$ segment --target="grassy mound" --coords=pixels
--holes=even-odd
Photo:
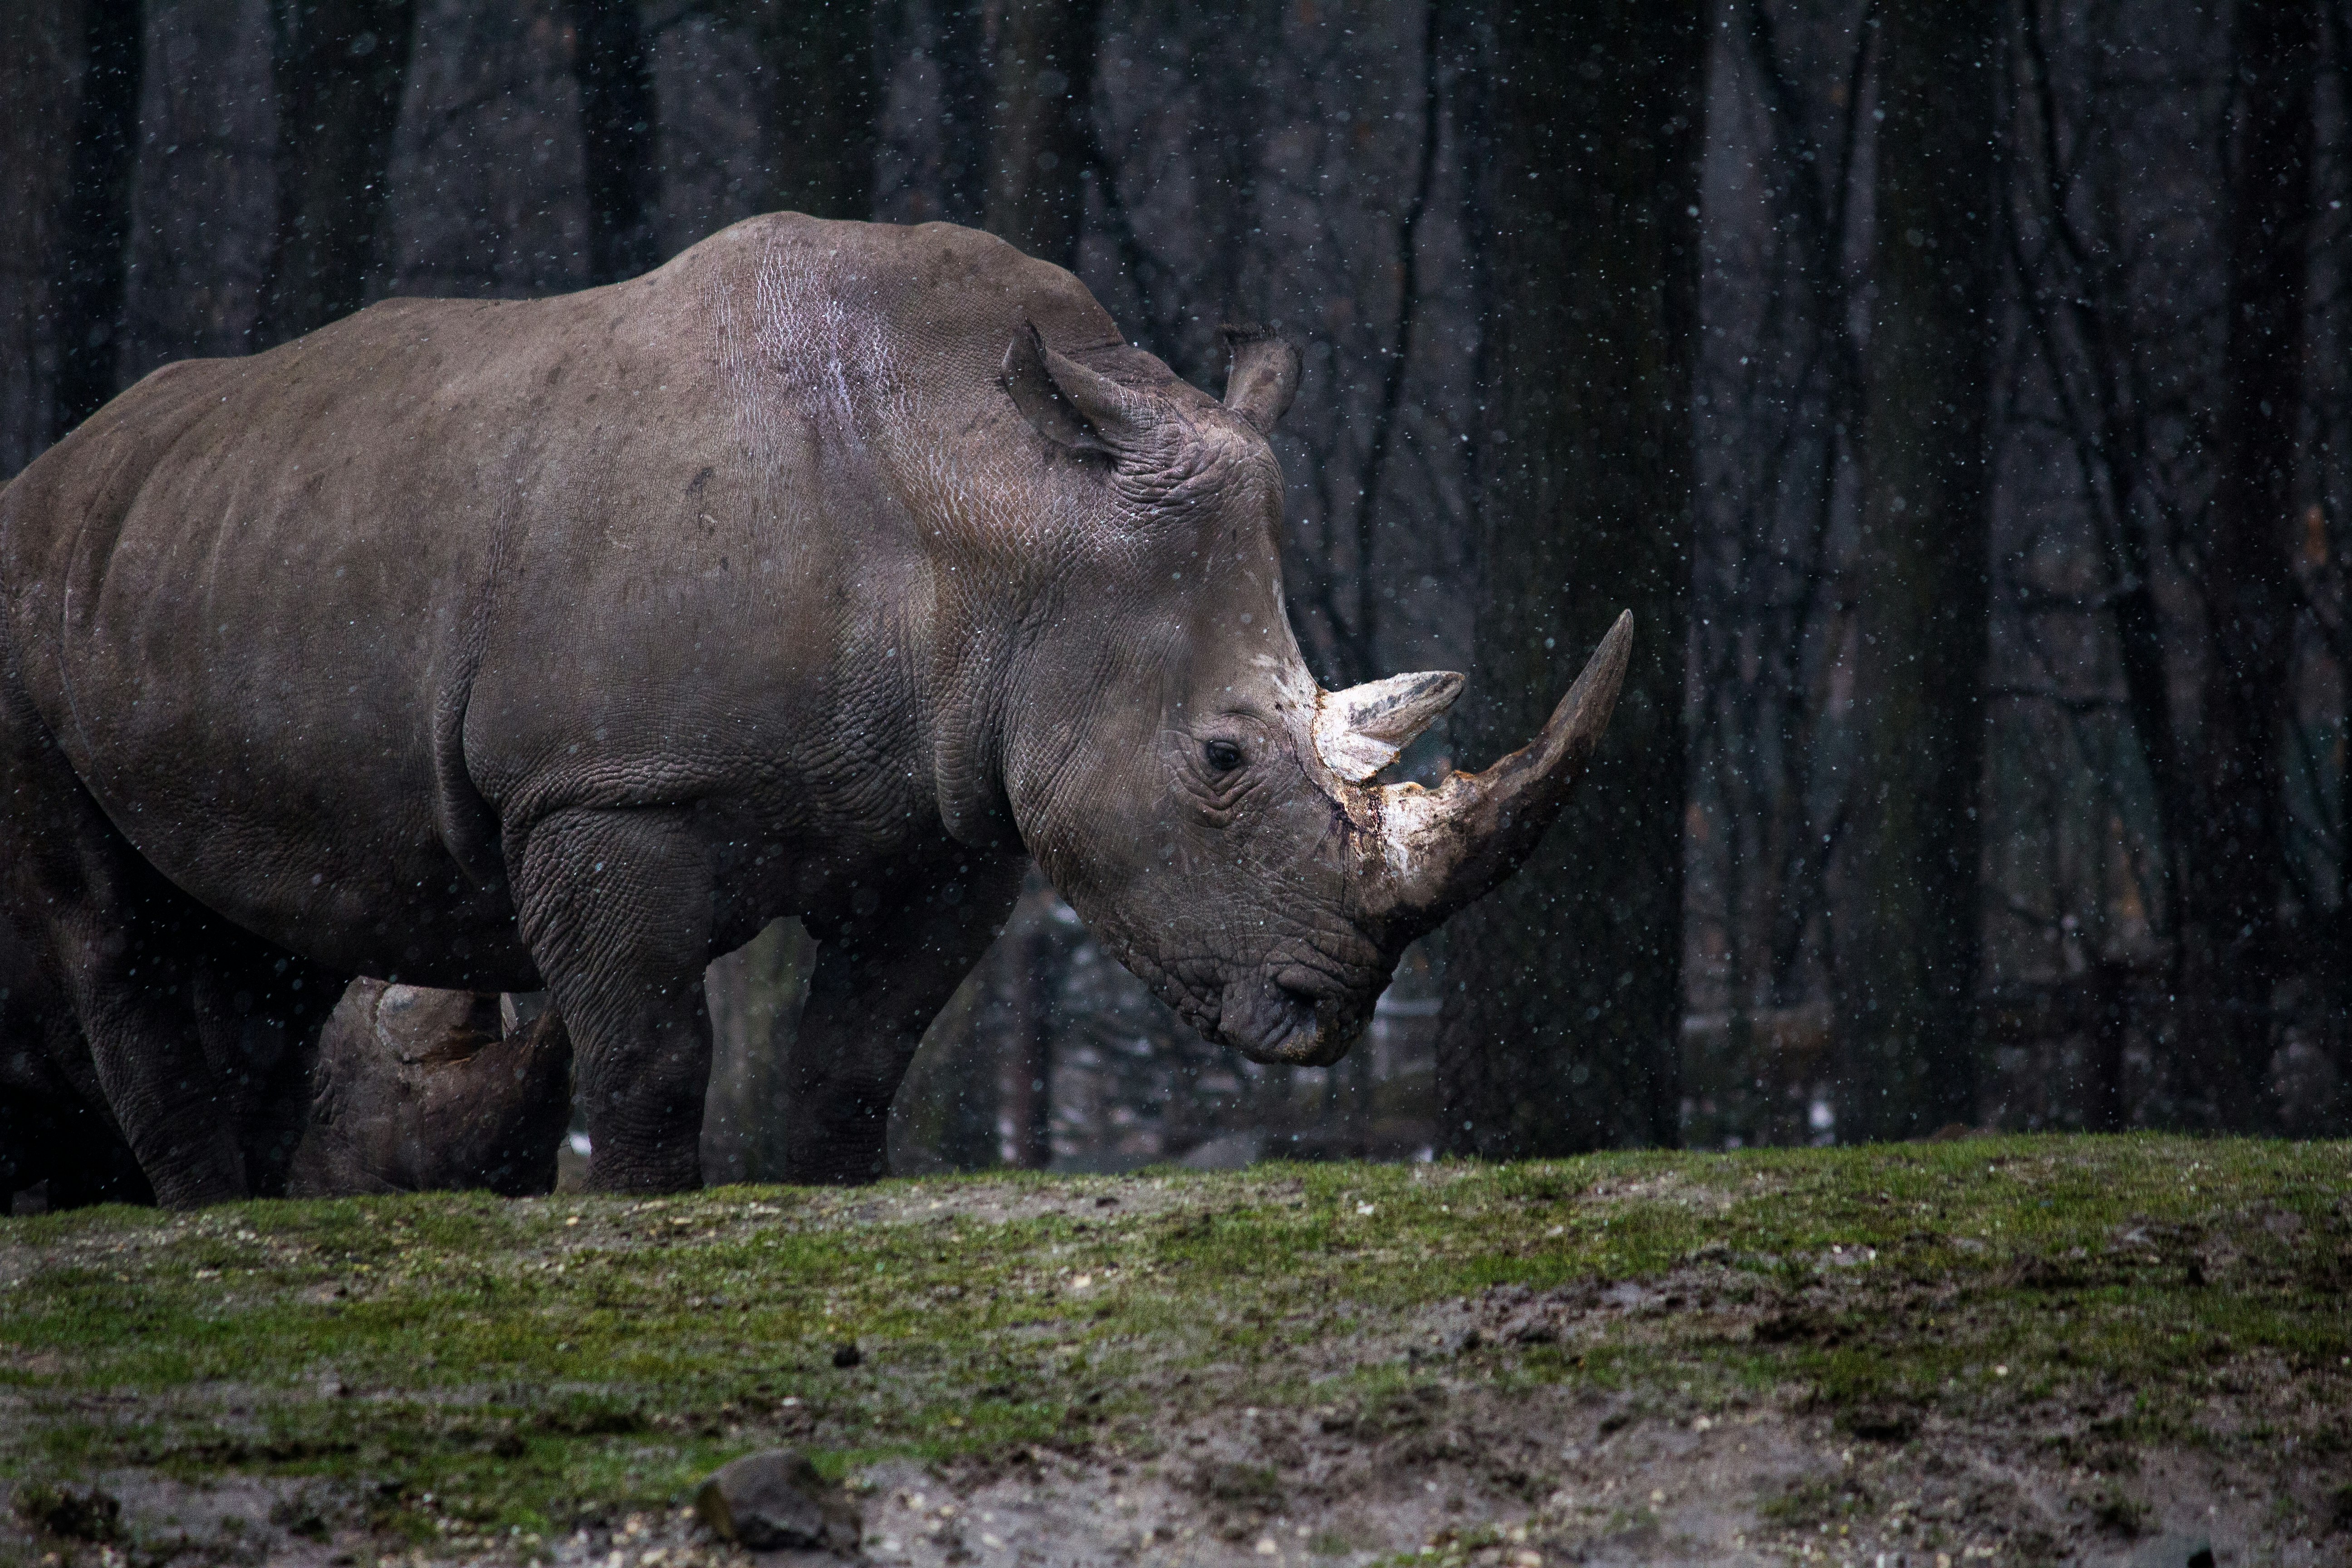
[[[1151,1560],[1180,1544],[1192,1561],[1839,1561],[2128,1560],[2196,1535],[2284,1562],[2352,1560],[2352,1147],[2132,1138],[2014,1140],[1720,1156],[1636,1154],[1507,1166],[1265,1166],[1233,1174],[935,1179],[848,1192],[733,1187],[676,1199],[430,1197],[241,1205],[186,1216],[115,1208],[0,1222],[0,1561],[521,1559],[674,1563],[717,1552],[677,1515],[698,1477],[733,1454],[788,1442],[860,1491],[878,1561]]]

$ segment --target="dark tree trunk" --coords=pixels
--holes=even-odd
[[[633,277],[651,268],[658,258],[654,227],[660,198],[655,89],[637,0],[568,0],[575,37],[573,71],[579,89],[589,225],[590,281],[600,285]]]
[[[274,0],[272,71],[277,110],[278,221],[255,338],[258,348],[286,341],[354,311],[364,303],[369,276],[377,265],[379,231],[388,193],[387,166],[414,40],[415,0]]]
[[[2202,689],[2204,732],[2186,900],[2188,988],[2203,1016],[2191,1016],[2191,1080],[2226,1124],[2246,1128],[2265,1120],[2265,1071],[2274,1045],[2272,1002],[2282,971],[2280,902],[2286,887],[2287,829],[2283,753],[2289,722],[2295,593],[2292,509],[2304,383],[2303,350],[2312,200],[2313,108],[2320,37],[2318,0],[2238,0],[2231,45],[2242,94],[2237,147],[2230,176],[2228,329],[2218,426],[2217,482],[2205,586],[2212,642]]]
[[[983,15],[988,103],[982,226],[1034,257],[1074,269],[1085,217],[1092,90],[1101,0],[991,0]],[[999,1153],[1013,1164],[1041,1169],[1050,1163],[1052,1058],[1050,892],[1034,875],[1018,910],[986,962],[995,1054]]]
[[[1373,406],[1352,507],[1353,606],[1343,618],[1336,594],[1325,601],[1332,628],[1332,676],[1336,685],[1353,685],[1380,678],[1381,583],[1375,560],[1386,474],[1397,440],[1422,293],[1419,237],[1429,209],[1442,135],[1441,68],[1445,40],[1441,7],[1433,3],[1424,14],[1421,54],[1420,135],[1413,172],[1402,190],[1394,220],[1396,299],[1393,334],[1382,355],[1378,396]]]
[[[939,11],[934,58],[940,80],[940,200],[945,220],[975,226],[984,223],[988,191],[988,132],[991,114],[986,46],[987,26],[982,0],[942,0]]]
[[[989,17],[989,53],[993,95],[990,135],[985,227],[1027,254],[1066,267],[1075,267],[1086,207],[1083,176],[1088,147],[1087,131],[1101,0],[1003,0]]]
[[[988,984],[986,1026],[997,1036],[998,1155],[1006,1166],[1045,1170],[1052,1162],[1052,1066],[1053,998],[1059,966],[1055,934],[1051,928],[1054,893],[1035,874],[982,971]]]
[[[1843,1142],[1916,1136],[1973,1117],[1975,1108],[1985,668],[1990,622],[1990,405],[1998,269],[1993,217],[2000,189],[1994,142],[2000,9],[1969,0],[1922,0],[1881,10],[1873,280],[1876,294],[1865,372],[1855,693],[1861,758],[1838,980],[1843,1057],[1837,1128]]]
[[[762,117],[761,153],[768,178],[767,207],[827,218],[866,220],[872,216],[877,117],[880,104],[874,47],[874,13],[870,0],[768,0],[752,12],[752,25],[764,67],[766,102]]]
[[[80,10],[84,69],[74,119],[57,300],[58,362],[53,394],[52,438],[60,437],[110,400],[118,390],[127,281],[127,261],[145,23],[142,0],[82,0]]]
[[[1269,127],[1276,119],[1266,100],[1270,52],[1278,48],[1278,13],[1269,5],[1238,6],[1236,15],[1219,17],[1203,60],[1203,123],[1197,128],[1196,153],[1208,184],[1200,216],[1205,229],[1199,299],[1187,337],[1187,363],[1176,367],[1204,385],[1217,385],[1224,369],[1223,340],[1214,329],[1225,322],[1256,321],[1262,313],[1245,301],[1254,253],[1259,243],[1259,182]],[[1424,74],[1433,83],[1423,109],[1432,128],[1428,139],[1433,145],[1439,108],[1433,85],[1436,70],[1433,63]],[[1436,5],[1425,34],[1434,36]]]
[[[1693,522],[1689,399],[1697,279],[1697,152],[1706,52],[1696,0],[1612,0],[1582,9],[1574,26],[1548,6],[1503,5],[1496,14],[1482,148],[1486,233],[1480,503],[1485,558],[1472,682],[1454,729],[1462,764],[1481,766],[1532,737],[1617,613],[1631,607],[1637,626],[1634,658],[1601,753],[1560,821],[1513,880],[1456,918],[1448,933],[1447,999],[1436,1050],[1448,1148],[1493,1157],[1549,1155],[1607,1145],[1674,1142],[1678,1138],[1683,880],[1685,635]]]
[[[2131,972],[2127,965],[2107,955],[2095,959],[2088,977],[2092,1009],[2084,1123],[2086,1131],[2116,1133],[2125,1131],[2130,1123],[2126,1096],[2126,1061],[2130,1005],[2128,988]]]
[[[0,121],[0,229],[9,241],[0,251],[0,484],[11,477],[49,444],[56,424],[61,263],[73,170],[74,63],[83,51],[81,5],[74,0],[54,4],[0,5],[0,102],[10,106]]]
[[[2078,464],[2091,479],[2094,526],[2108,575],[2108,598],[2128,719],[2150,779],[2158,840],[2156,871],[2162,901],[2168,966],[2176,992],[2182,979],[2184,868],[2189,850],[2194,786],[2176,723],[2168,659],[2173,650],[2155,590],[2155,564],[2168,551],[2151,466],[2157,454],[2145,402],[2135,395],[2134,361],[2146,348],[2118,325],[2128,323],[2130,282],[2121,226],[2123,172],[2112,153],[2112,134],[2096,136],[2105,153],[2090,161],[2088,209],[2099,221],[2081,228],[2074,226],[2061,104],[2048,51],[2054,24],[2049,5],[2029,0],[2021,15],[2023,61],[2014,145],[2026,151],[2011,185],[2026,193],[2024,225],[2059,237],[2035,265],[2020,258],[2021,300],[2030,332],[2061,402]],[[2081,391],[2077,393],[2062,349],[2061,321],[2079,338]],[[2110,7],[2092,15],[2094,28],[2115,20]],[[2060,256],[2073,259],[2072,268],[2051,265]]]
[[[707,972],[706,990],[715,1044],[701,1143],[705,1177],[711,1184],[782,1180],[786,1169],[783,1067],[796,1032],[814,956],[814,944],[797,921],[775,921],[743,948],[715,962]]]

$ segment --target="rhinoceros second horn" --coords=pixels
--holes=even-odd
[[[1387,766],[1450,706],[1463,689],[1464,677],[1454,672],[1417,672],[1392,677],[1320,695],[1314,732],[1318,755],[1334,774],[1351,784],[1363,784]]]

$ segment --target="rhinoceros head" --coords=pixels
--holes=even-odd
[[[1068,563],[1045,598],[1024,660],[1034,675],[1007,725],[1005,792],[1025,842],[1059,889],[1120,959],[1200,1030],[1258,1060],[1318,1065],[1337,1060],[1355,1040],[1406,944],[1507,878],[1559,812],[1608,721],[1626,666],[1632,619],[1622,616],[1537,739],[1480,774],[1451,774],[1434,790],[1376,778],[1457,697],[1464,678],[1444,671],[1400,675],[1337,692],[1321,690],[1307,670],[1284,608],[1278,552],[1283,479],[1266,437],[1297,388],[1297,353],[1271,334],[1229,330],[1232,363],[1222,405],[1129,354],[1107,374],[1050,349],[1033,330],[1016,336],[1003,360],[1002,383],[1031,426],[1045,437],[1050,548]]]

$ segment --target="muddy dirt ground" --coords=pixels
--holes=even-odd
[[[1622,1229],[1654,1204],[1724,1234],[1662,1269],[1580,1268],[1565,1283],[1498,1283],[1404,1300],[1282,1301],[1231,1321],[1276,1324],[1274,1339],[1220,1353],[1232,1287],[1202,1296],[1199,1324],[1149,1330],[1088,1300],[1114,1278],[1177,1268],[1131,1251],[1092,1264],[1070,1247],[1198,1231],[1201,1215],[1329,1210],[1347,1223],[1418,1191],[1391,1174],[1384,1195],[1330,1175],[1261,1173],[1191,1183],[1106,1178],[1059,1186],[979,1182],[788,1201],[715,1194],[668,1217],[561,1199],[515,1206],[532,1228],[511,1268],[586,1272],[647,1247],[739,1245],[786,1218],[802,1238],[893,1232],[1019,1237],[1003,1276],[1065,1315],[1015,1314],[992,1333],[1019,1341],[1057,1417],[1025,1436],[929,1448],[870,1413],[920,1402],[927,1433],[1037,1390],[942,1384],[919,1335],[869,1337],[856,1366],[811,1362],[800,1394],[660,1410],[613,1451],[692,1464],[676,1437],[698,1432],[720,1455],[793,1445],[838,1473],[863,1516],[865,1562],[1042,1568],[1065,1564],[1686,1563],[2286,1565],[2352,1564],[2352,1337],[2340,1299],[2273,1336],[2168,1328],[2181,1348],[2147,1386],[2084,1363],[2105,1331],[2189,1297],[2237,1316],[2263,1282],[2333,1280],[2333,1209],[2229,1202],[2222,1223],[2105,1225],[2100,1246],[2031,1253],[1990,1243],[1934,1253],[1979,1275],[1899,1267],[1893,1238],[1759,1260],[1735,1245],[1749,1188],[1675,1176],[1575,1182],[1549,1236],[1598,1215]],[[396,1531],[362,1475],[287,1473],[259,1440],[276,1409],[328,1403],[356,1426],[415,1419],[415,1394],[382,1373],[316,1373],[297,1387],[193,1379],[175,1387],[75,1385],[71,1343],[18,1343],[0,1314],[1,1560],[48,1565],[296,1563],[327,1568],[533,1561],[600,1568],[834,1561],[747,1552],[715,1540],[687,1506],[691,1482],[582,1481],[569,1516],[529,1528],[449,1510],[412,1479],[398,1492]],[[138,1236],[100,1227],[0,1241],[1,1310],[65,1268],[102,1272]],[[1901,1397],[1858,1395],[1836,1370],[1859,1355],[1935,1362],[1927,1382],[1873,1373]],[[481,1479],[524,1446],[478,1421]],[[452,1424],[495,1395],[463,1381],[439,1388]],[[228,1463],[185,1436],[207,1427],[245,1436]],[[1468,1184],[1454,1188],[1447,1217],[1495,1216]],[[320,1277],[305,1300],[374,1289]],[[76,1466],[55,1463],[66,1430],[84,1428]],[[169,1428],[131,1464],[107,1450]],[[1362,1256],[1394,1259],[1412,1237],[1392,1234]],[[823,1321],[852,1311],[835,1285]],[[2164,1293],[2135,1298],[2136,1268]]]

